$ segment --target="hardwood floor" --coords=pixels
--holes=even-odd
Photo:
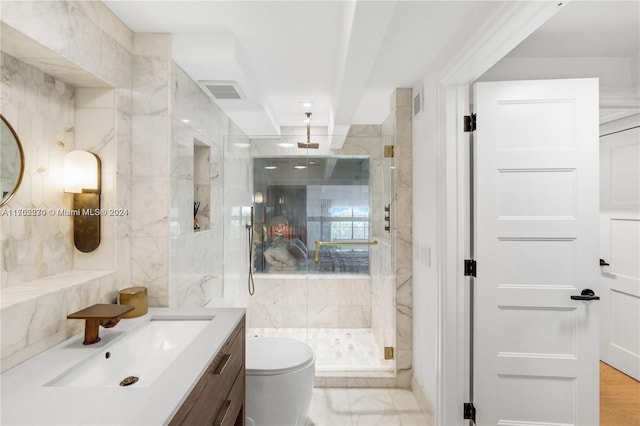
[[[604,362],[600,362],[600,426],[636,426],[640,425],[640,382],[639,382],[615,369]]]

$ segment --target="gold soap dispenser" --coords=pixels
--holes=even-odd
[[[119,304],[124,305],[129,305],[134,306],[133,310],[125,314],[122,318],[132,318],[142,316],[148,312],[148,304],[147,287],[129,287],[119,291]]]

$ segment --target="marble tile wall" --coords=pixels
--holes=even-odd
[[[18,194],[6,208],[47,208],[48,216],[17,221],[0,219],[0,238],[2,242],[1,314],[2,318],[2,371],[21,362],[82,330],[82,323],[65,319],[67,314],[95,303],[110,303],[115,300],[118,289],[129,285],[130,267],[128,230],[130,219],[126,217],[106,221],[103,225],[103,243],[98,251],[80,255],[72,246],[71,217],[48,212],[71,209],[72,196],[62,191],[62,166],[65,153],[77,147],[94,151],[102,158],[103,183],[102,192],[103,207],[129,207],[131,154],[130,96],[131,88],[131,32],[100,2],[51,1],[47,2],[2,2],[2,77],[0,111],[14,121],[25,145],[26,163],[25,180]]]
[[[412,376],[412,332],[413,310],[412,293],[413,283],[412,214],[412,90],[399,88],[395,91],[391,98],[390,124],[382,130],[384,135],[388,130],[393,137],[395,149],[393,186],[394,196],[391,206],[391,231],[395,274],[396,312],[395,316],[396,342],[396,358],[397,384],[401,387],[409,387]]]
[[[0,111],[15,129],[22,143],[25,154],[25,171],[22,183],[14,197],[2,209],[5,213],[16,209],[67,210],[71,208],[72,196],[63,192],[62,177],[62,167],[65,154],[75,148],[75,91],[73,87],[2,52],[1,57],[2,83],[0,87]],[[52,275],[72,269],[73,259],[72,230],[72,217],[53,214],[41,217],[1,215],[2,271],[0,281],[3,288]]]
[[[355,125],[350,127],[349,132],[342,150],[346,153],[355,153],[366,150],[370,159],[370,166],[371,240],[377,240],[379,244],[370,248],[371,300],[372,304],[371,327],[377,342],[380,347],[390,346],[395,347],[395,315],[394,263],[391,234],[384,229],[385,206],[391,204],[394,195],[393,184],[394,171],[393,166],[393,159],[384,157],[384,145],[393,145],[393,138],[390,134],[383,136],[383,126],[378,126]]]
[[[247,327],[276,328],[371,328],[371,278],[367,276],[348,275],[282,275],[260,274],[255,276],[255,295],[249,298],[247,309]]]
[[[173,107],[171,111],[172,128],[171,177],[172,194],[171,203],[171,278],[172,306],[205,306],[213,300],[222,299],[225,274],[240,275],[242,262],[241,255],[246,256],[246,250],[240,252],[236,247],[246,241],[233,238],[239,227],[244,232],[242,209],[242,199],[247,207],[250,203],[250,194],[246,172],[248,165],[248,152],[229,146],[228,140],[246,138],[221,110],[183,70],[174,63],[172,67],[172,91]],[[206,200],[207,196],[198,196],[194,191],[194,143],[208,148],[208,176],[200,176],[200,188],[208,192],[208,200],[200,208],[210,228],[197,231],[193,230],[193,203],[196,197]],[[238,217],[231,216],[231,212],[238,212]]]
[[[75,134],[76,143],[74,148],[88,151],[96,154],[100,158],[102,170],[101,179],[102,188],[101,201],[101,208],[107,210],[115,210],[116,204],[117,145],[116,140],[116,103],[115,90],[110,88],[77,88],[75,96],[76,115]],[[128,214],[121,216],[108,215],[100,218],[100,230],[101,238],[99,247],[95,251],[88,253],[82,253],[77,250],[73,250],[73,269],[115,270],[116,236],[116,226],[118,221],[128,221]]]
[[[23,61],[53,75],[65,75],[68,81],[79,82],[84,86],[130,88],[132,74],[129,71],[132,33],[105,5],[97,1],[86,2],[78,1],[56,0],[52,1],[2,1],[2,21],[7,27],[7,39],[3,36],[2,50]],[[14,44],[10,42],[17,33],[25,43]]]
[[[171,143],[170,108],[171,60],[171,37],[167,34],[144,34],[136,33],[133,38],[132,78],[132,121],[131,218],[131,285],[148,287],[149,306],[169,306],[169,259],[170,165]]]
[[[84,322],[80,320],[67,320],[66,315],[96,303],[113,303],[116,296],[118,287],[115,273],[100,271],[82,271],[74,270],[32,281],[22,285],[3,288],[0,311],[1,339],[1,348],[0,373],[22,362],[84,330]]]

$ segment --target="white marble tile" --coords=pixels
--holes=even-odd
[[[169,236],[169,231],[168,223],[169,203],[168,199],[170,178],[154,176],[153,177],[143,176],[134,176],[132,179],[132,203],[131,207],[132,215],[131,222],[132,236],[137,237],[160,236]]]
[[[75,104],[76,108],[113,108],[115,105],[114,89],[96,88],[77,88],[75,96]]]
[[[306,426],[348,426],[352,425],[351,418],[351,412],[349,404],[347,389],[335,389],[315,388],[314,390]]]
[[[348,389],[348,394],[351,412],[352,422],[353,425],[382,425],[389,426],[400,425],[400,418],[395,409],[390,393],[388,389]]]
[[[48,49],[34,49],[32,42],[19,47],[12,46],[16,51],[21,47],[37,55],[31,57],[42,62],[55,62],[55,58],[66,61],[59,70],[68,81],[79,81],[69,77],[74,77],[70,70],[83,70],[82,76],[94,75],[113,84],[126,84],[128,80],[127,66],[128,52],[116,39],[92,22],[88,20],[84,10],[75,7],[75,2],[45,2],[41,4],[30,2],[7,2],[3,7],[3,21],[24,35],[19,41],[32,39]],[[54,22],[61,31],[49,31]],[[112,30],[121,31],[124,27],[112,28]],[[94,87],[99,80],[93,77]],[[94,49],[99,45],[101,49]]]
[[[393,367],[393,361],[384,360],[382,348],[376,343],[372,330],[365,328],[269,328],[248,326],[247,336],[287,337],[304,341],[310,345],[316,357],[316,372],[320,374],[328,373],[337,374],[342,373],[357,374],[357,372],[366,372],[363,374],[371,374],[371,372],[386,372],[391,374]]]
[[[169,99],[170,89],[169,85],[170,75],[170,61],[168,58],[149,56],[139,56],[137,55],[132,57],[133,77],[133,92],[132,105],[134,114],[139,115],[165,115],[168,119],[169,107]]]
[[[247,308],[247,327],[269,327],[278,328],[282,326],[282,311],[279,306],[261,304],[263,305],[249,305]]]
[[[131,261],[132,269],[131,284],[134,286],[143,286],[148,287],[148,296],[150,306],[168,306],[169,256],[169,248],[168,237],[135,237],[131,241],[132,255]]]
[[[169,171],[170,140],[169,129],[166,117],[161,115],[134,115],[132,119],[132,132],[133,136],[132,155],[133,172],[135,176],[167,176]]]
[[[25,208],[70,209],[70,198],[63,195],[59,178],[65,153],[74,147],[73,126],[62,112],[73,111],[73,88],[2,52],[3,98],[3,113],[17,130],[25,151],[26,169],[21,187],[5,208]],[[64,224],[71,221],[67,218],[60,218],[52,215],[44,217],[4,217],[2,236],[3,256],[5,272],[2,276],[2,287],[15,285],[72,268],[72,245],[65,243],[70,237],[70,228]]]
[[[401,421],[401,425],[406,426],[433,426],[433,424],[428,421],[411,390],[405,389],[390,389],[390,393],[395,407]]]

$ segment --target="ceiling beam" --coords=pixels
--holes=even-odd
[[[340,45],[337,52],[336,71],[332,91],[329,122],[329,132],[332,149],[340,149],[344,142],[349,127],[356,112],[373,68],[396,6],[396,1],[381,2],[357,1],[344,3],[345,11]]]

